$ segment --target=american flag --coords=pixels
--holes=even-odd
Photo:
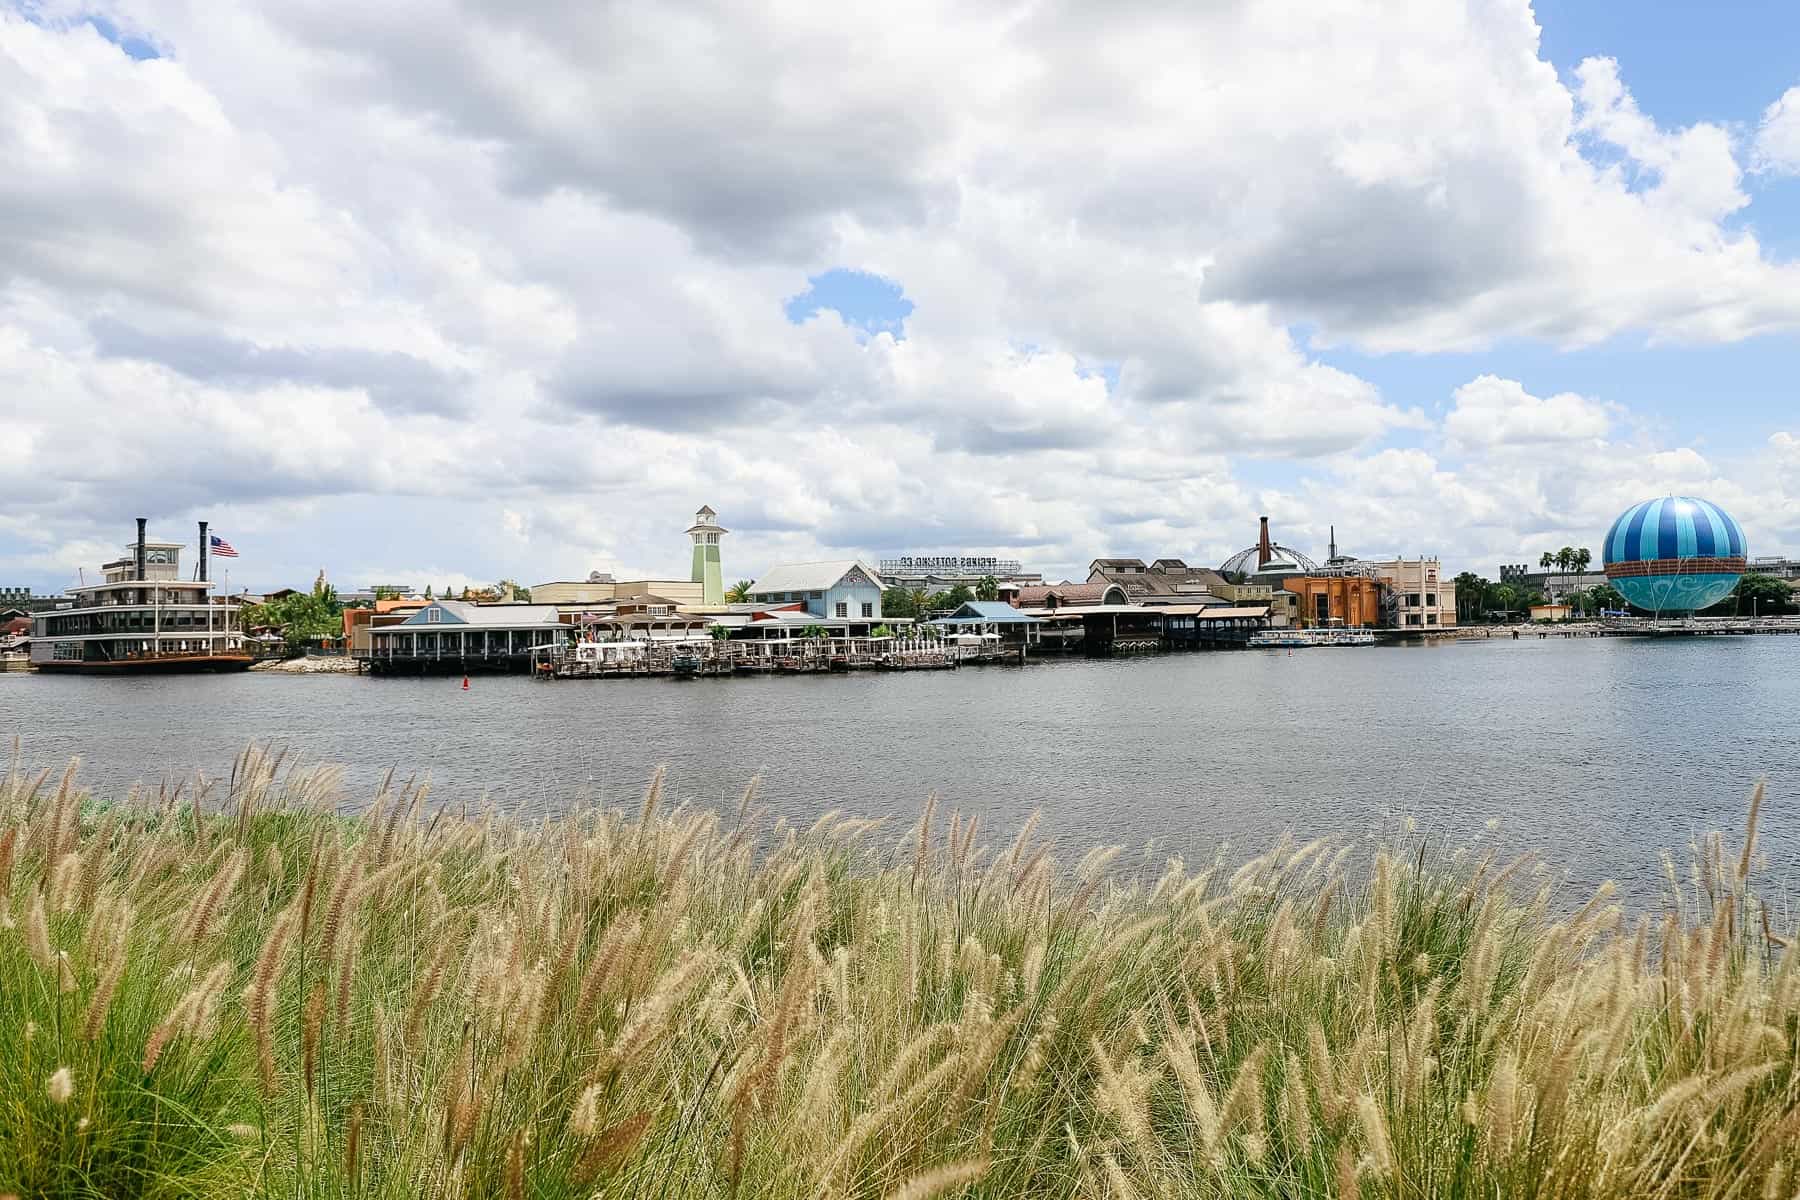
[[[209,535],[211,555],[217,557],[237,557],[238,553],[229,542],[216,535]]]

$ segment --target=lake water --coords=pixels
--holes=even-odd
[[[539,682],[520,677],[477,677],[467,693],[457,680],[267,675],[157,679],[0,674],[0,734],[18,737],[28,766],[58,765],[78,754],[89,787],[119,795],[134,782],[227,772],[235,752],[254,740],[288,744],[311,760],[344,764],[347,801],[362,802],[386,768],[430,776],[436,801],[494,799],[532,811],[555,811],[582,796],[633,803],[653,766],[667,763],[675,798],[731,808],[749,775],[762,772],[764,801],[801,824],[832,807],[910,822],[928,792],[980,819],[996,841],[1041,807],[1045,832],[1069,852],[1098,843],[1146,844],[1199,861],[1225,839],[1248,853],[1288,828],[1300,836],[1392,834],[1404,816],[1459,843],[1482,839],[1538,848],[1578,886],[1614,876],[1641,902],[1655,900],[1659,850],[1684,853],[1691,835],[1713,828],[1738,831],[1752,782],[1768,779],[1762,843],[1775,883],[1792,885],[1800,863],[1800,636],[1668,640],[1519,640],[1404,647],[1218,653],[900,674]]]

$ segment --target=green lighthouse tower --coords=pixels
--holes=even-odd
[[[692,541],[692,558],[691,581],[702,585],[702,603],[706,605],[720,605],[724,603],[720,548],[721,537],[729,531],[717,524],[715,511],[706,505],[696,512],[694,523],[687,531]]]

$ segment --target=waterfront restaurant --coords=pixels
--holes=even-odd
[[[998,645],[1005,647],[1036,647],[1044,622],[1004,602],[976,600],[965,603],[948,615],[932,619],[929,625],[956,633],[990,636],[998,639]]]
[[[432,602],[396,624],[369,628],[367,660],[372,671],[468,673],[475,670],[528,671],[532,651],[571,640],[575,628],[555,605],[521,604],[479,605],[463,601],[441,600]]]

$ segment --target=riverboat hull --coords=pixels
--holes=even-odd
[[[36,664],[39,672],[108,675],[145,674],[223,673],[247,670],[256,660],[252,655],[216,654],[212,655],[171,655],[152,658],[128,659],[108,661],[55,660]]]

